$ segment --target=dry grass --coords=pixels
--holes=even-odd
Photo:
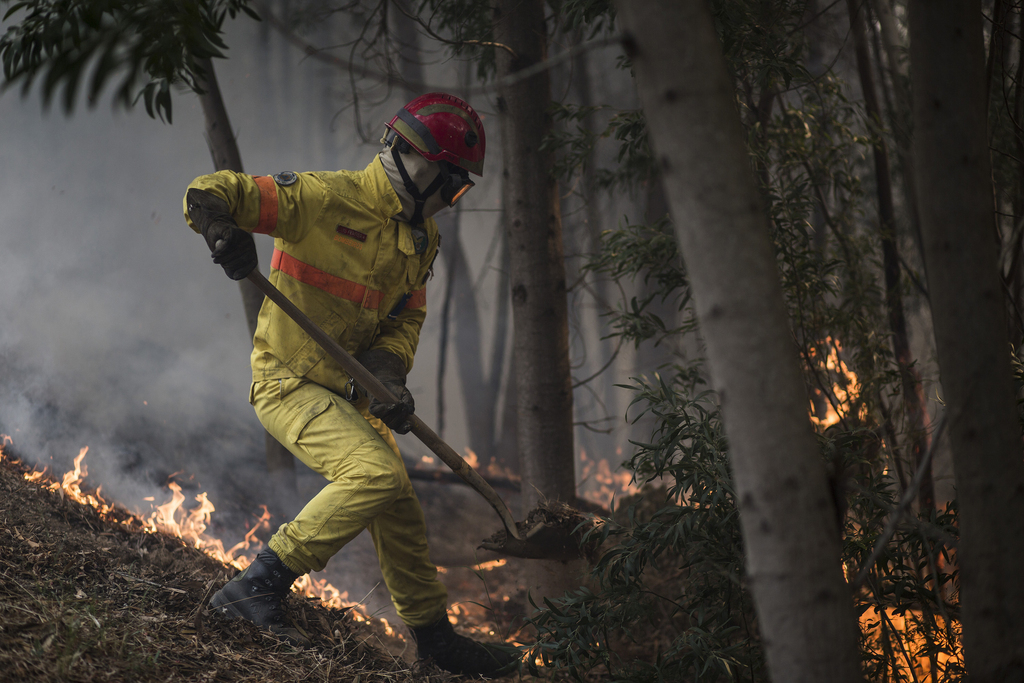
[[[444,682],[453,679],[435,669],[409,663],[393,653],[404,644],[387,641],[380,623],[355,621],[350,614],[292,594],[289,609],[295,624],[313,641],[313,648],[298,651],[244,622],[228,621],[204,609],[208,598],[234,571],[174,538],[132,530],[127,514],[122,518],[128,525],[102,519],[96,511],[25,480],[19,464],[0,458],[0,681],[38,682],[65,681],[221,681],[234,683],[279,681]]]

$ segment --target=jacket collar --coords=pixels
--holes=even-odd
[[[387,176],[379,156],[375,155],[373,159],[367,167],[364,172],[368,185],[374,195],[379,198],[379,207],[386,217],[391,218],[402,212],[403,207],[400,199]]]

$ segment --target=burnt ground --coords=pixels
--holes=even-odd
[[[143,532],[137,519],[118,509],[106,514],[25,479],[23,465],[0,456],[0,681],[219,681],[236,683],[280,681],[443,682],[452,680],[447,674],[414,661],[413,647],[376,620],[362,621],[350,610],[333,609],[293,593],[289,598],[290,617],[313,641],[312,649],[298,650],[241,621],[228,621],[204,608],[209,597],[236,571],[171,536]],[[516,607],[523,597],[516,594],[516,578],[488,580],[488,593],[501,595],[506,607],[483,616],[464,611],[459,628],[471,627],[475,638],[487,638],[487,633],[514,633]],[[479,603],[478,571],[465,569],[445,577],[455,605]]]

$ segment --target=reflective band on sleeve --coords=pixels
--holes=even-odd
[[[410,297],[406,304],[406,308],[413,309],[422,308],[426,306],[426,292],[425,287],[411,293]]]
[[[378,309],[382,298],[381,292],[374,290],[368,290],[366,286],[330,274],[303,262],[275,248],[271,262],[271,268],[276,269],[303,283],[317,288],[339,298],[361,304],[365,309]]]
[[[260,190],[259,221],[253,232],[263,234],[269,234],[276,229],[278,217],[278,204],[277,185],[271,176],[253,176],[254,181]]]

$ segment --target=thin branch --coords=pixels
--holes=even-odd
[[[930,299],[928,291],[916,274],[906,262],[901,253],[899,253],[898,258],[903,270],[910,279],[926,301],[930,301]]]
[[[902,518],[918,493],[921,484],[925,477],[925,473],[929,470],[931,461],[945,425],[947,416],[944,415],[937,428],[929,448],[921,462],[910,485],[903,493],[899,503],[890,516],[882,535],[878,538],[871,554],[863,566],[856,579],[851,585],[853,590],[859,589],[867,578],[871,569],[882,553],[884,549],[895,533]]]
[[[394,73],[389,73],[329,54],[325,50],[310,43],[298,35],[262,3],[255,3],[261,17],[290,43],[304,52],[307,56],[340,69],[348,70],[350,75],[377,79],[390,86],[395,86],[423,92],[446,90],[467,95],[490,93],[516,84],[554,67],[586,51],[604,47],[620,42],[620,37],[616,36],[588,41],[531,66],[520,70],[511,75],[488,84],[464,87],[456,86],[443,86],[426,82],[410,81]],[[462,41],[466,44],[477,44],[482,46],[507,47],[499,44],[482,41]],[[432,37],[448,44],[452,43],[431,33]]]
[[[180,594],[187,594],[187,591],[138,577],[135,577],[125,573],[114,571],[112,574],[123,579],[135,582],[142,583]]]
[[[420,462],[404,456],[403,461],[410,479],[466,485],[466,481],[450,470],[436,467],[426,468],[422,467]],[[488,475],[481,471],[480,476],[494,488],[502,488],[514,491],[521,491],[521,483],[519,479],[513,477]]]
[[[302,50],[308,56],[330,65],[346,70],[359,76],[379,79],[392,86],[415,86],[420,89],[427,88],[426,84],[419,83],[409,84],[398,75],[386,73],[372,68],[339,58],[308,42],[296,34],[285,22],[280,19],[264,3],[256,2],[256,6],[262,19],[281,34],[288,42]]]
[[[619,337],[618,344],[608,360],[602,367],[589,377],[573,384],[572,388],[575,389],[588,383],[605,372],[610,367],[617,357],[621,349],[623,341],[622,337]]]
[[[432,28],[417,15],[412,14],[400,5],[396,4],[396,8],[408,17],[416,22],[432,37],[444,44],[455,46],[472,45],[484,47],[492,47],[504,49],[511,55],[513,59],[518,59],[518,55],[510,46],[500,43],[489,41],[470,40],[454,41],[446,39],[434,32]]]
[[[574,427],[582,427],[594,433],[603,434],[612,434],[615,430],[615,426],[602,429],[592,426],[593,423],[602,422],[607,422],[616,418],[607,417],[605,418],[600,418],[596,420],[572,422]]]

